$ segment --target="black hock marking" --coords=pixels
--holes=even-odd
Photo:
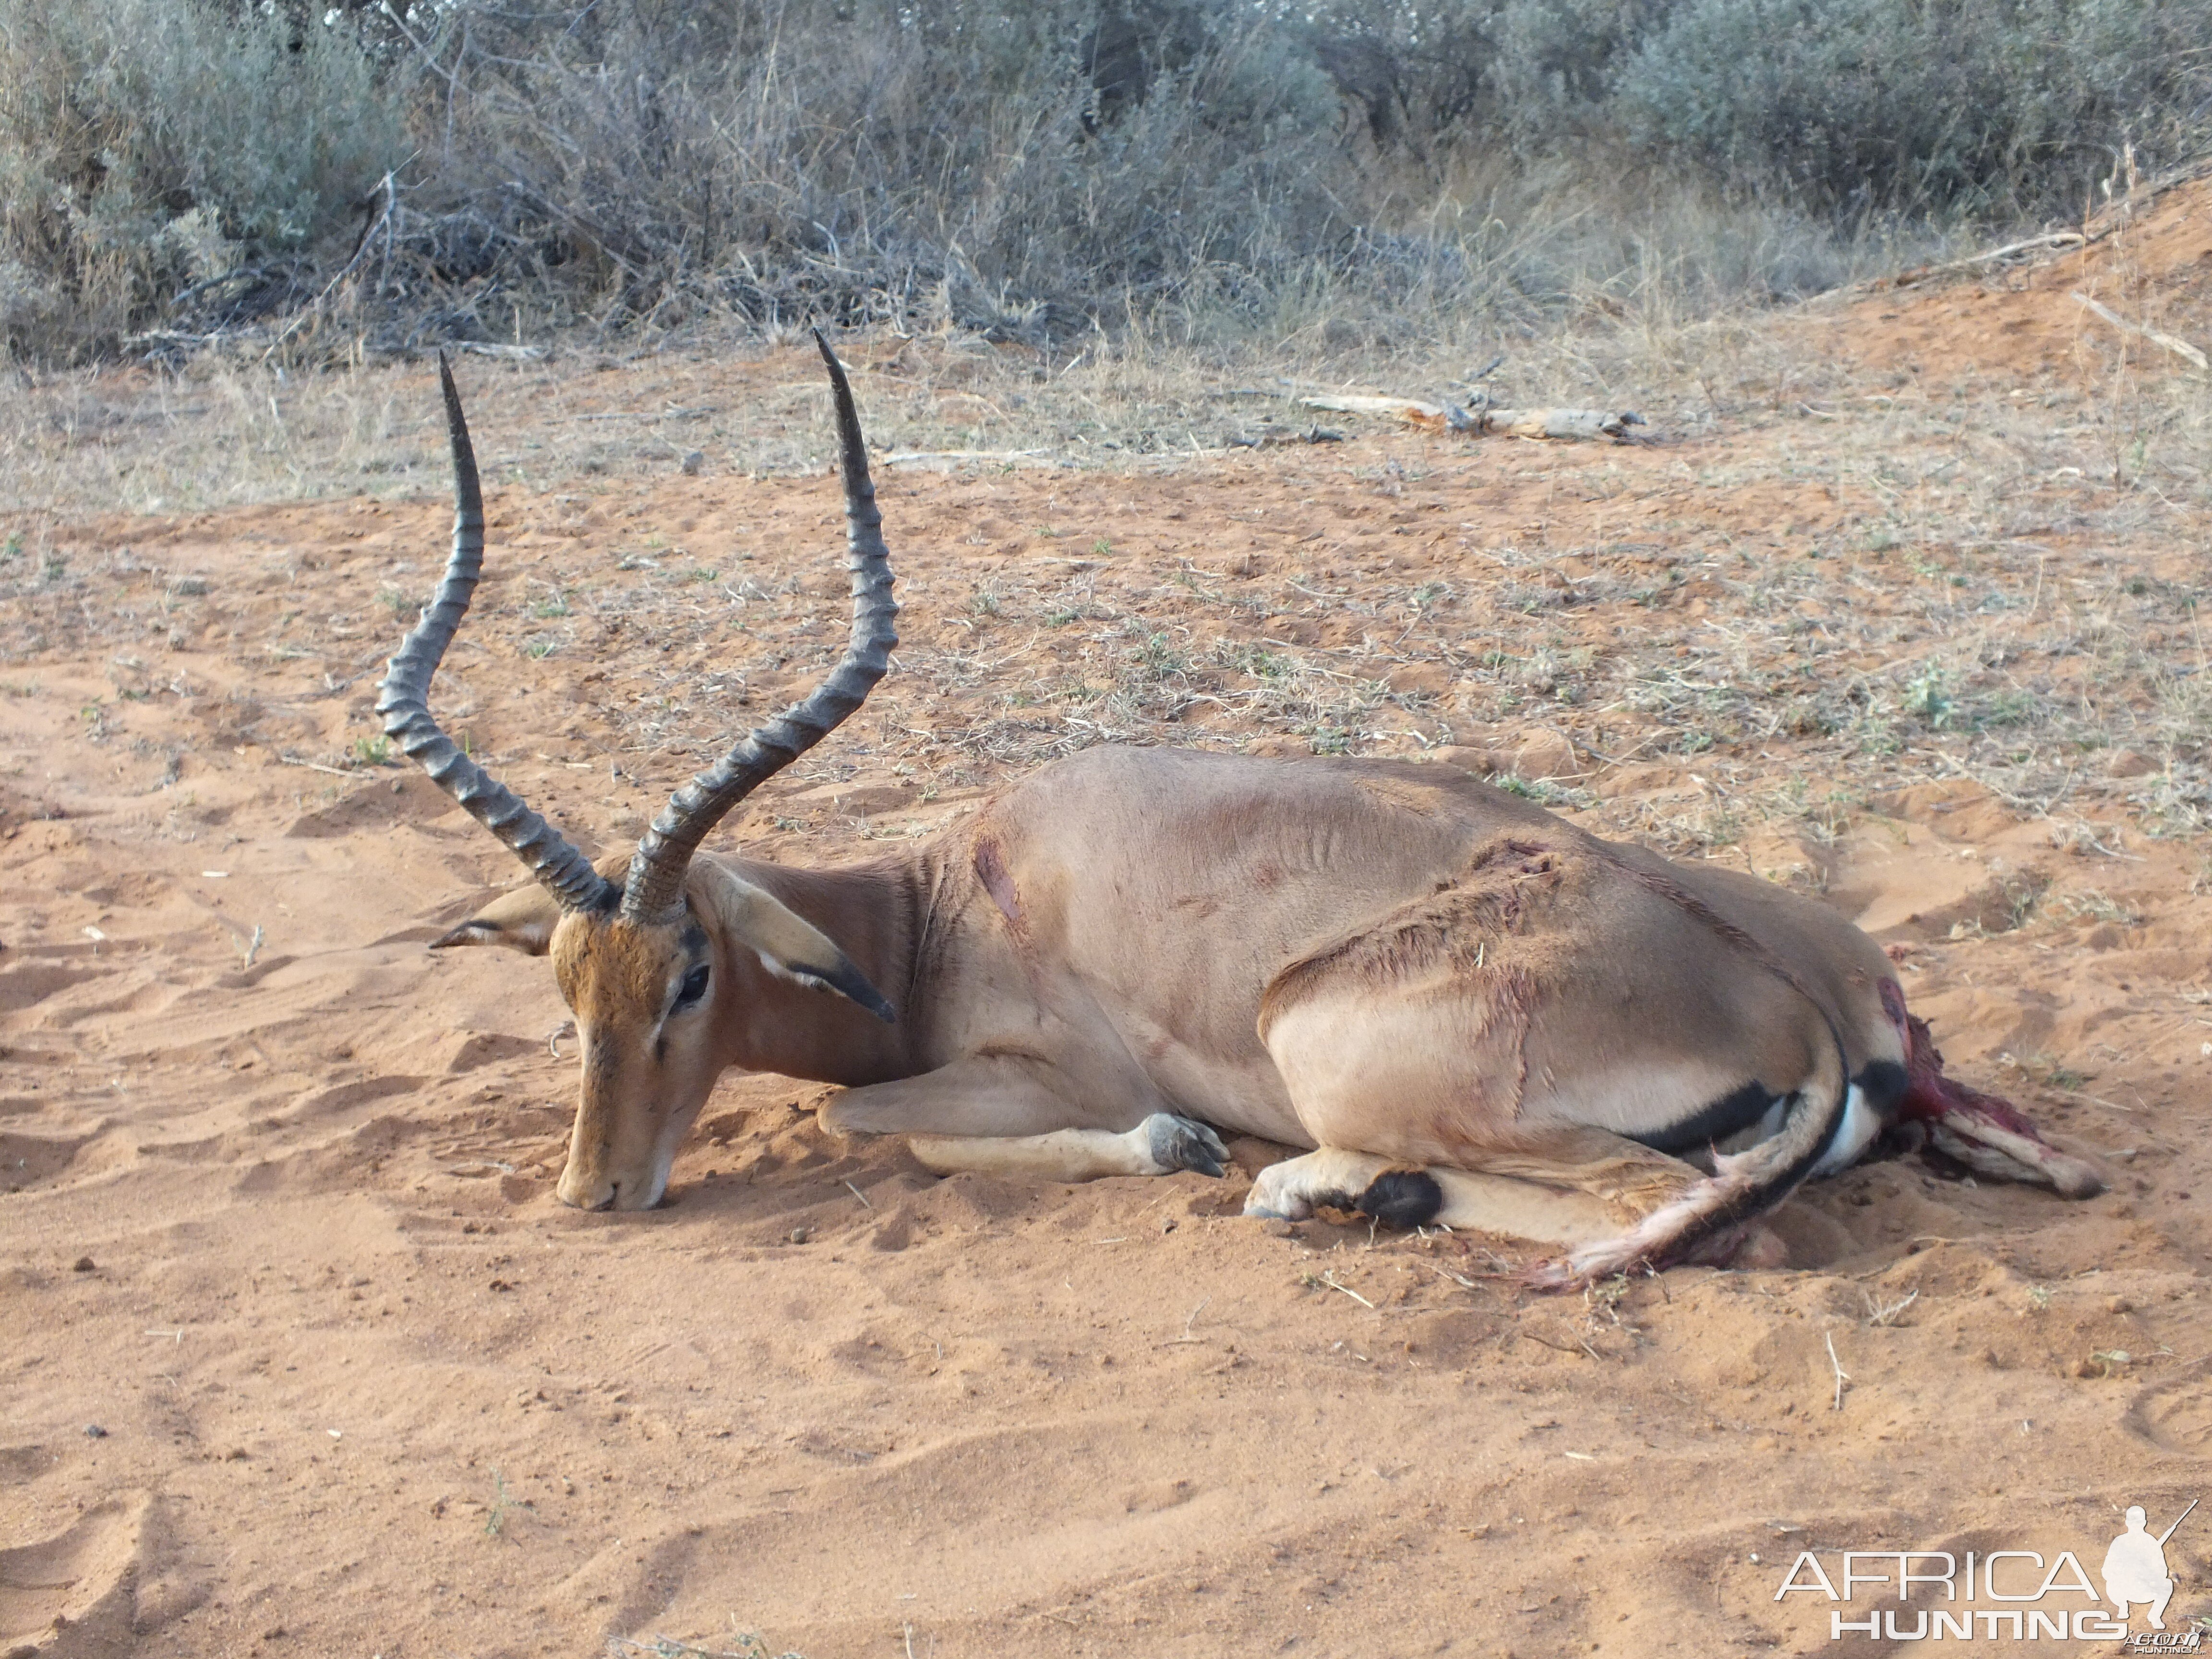
[[[1754,1079],[1702,1108],[1686,1118],[1648,1133],[1631,1134],[1627,1137],[1656,1151],[1675,1156],[1717,1144],[1758,1122],[1773,1106],[1778,1097]]]
[[[1869,1062],[1850,1081],[1861,1090],[1865,1105],[1877,1115],[1886,1126],[1895,1121],[1908,1085],[1907,1067],[1895,1061],[1878,1060]]]
[[[1412,1228],[1429,1224],[1441,1212],[1445,1197],[1440,1184],[1425,1169],[1389,1170],[1375,1178],[1352,1205],[1359,1212],[1396,1228]]]

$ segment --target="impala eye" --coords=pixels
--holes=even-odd
[[[684,981],[674,1006],[678,1012],[696,1004],[704,995],[709,984],[710,969],[706,963],[692,968]]]

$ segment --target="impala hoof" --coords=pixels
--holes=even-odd
[[[1164,1113],[1154,1113],[1142,1125],[1150,1157],[1163,1174],[1190,1170],[1217,1179],[1224,1174],[1229,1159],[1225,1146],[1215,1132],[1205,1124]]]

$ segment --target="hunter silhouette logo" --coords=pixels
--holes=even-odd
[[[1836,1573],[1814,1551],[1800,1552],[1773,1595],[1776,1601],[1808,1593],[1834,1605],[1829,1608],[1829,1640],[1841,1641],[1854,1634],[1892,1641],[2123,1640],[2129,1654],[2203,1653],[2206,1621],[2185,1621],[2188,1628],[2169,1631],[2165,1616],[2177,1587],[2165,1553],[2166,1546],[2198,1504],[2194,1498],[2162,1532],[2152,1533],[2146,1508],[2134,1504],[2124,1510],[2124,1530],[2112,1540],[2101,1563],[2102,1596],[2080,1557],[2068,1549],[2048,1559],[2040,1551],[2014,1548],[1960,1554],[1936,1550],[1844,1551]],[[2149,1628],[2130,1632],[2130,1616],[2140,1607]]]
[[[2163,1547],[2197,1504],[2195,1498],[2165,1531],[2154,1537],[2148,1533],[2146,1510],[2136,1504],[2125,1510],[2126,1530],[2113,1540],[2105,1556],[2101,1575],[2110,1600],[2117,1608],[2116,1617],[2124,1622],[2130,1619],[2132,1603],[2145,1603],[2150,1625],[2155,1630],[2166,1630],[2163,1615],[2176,1585],[2166,1567]]]

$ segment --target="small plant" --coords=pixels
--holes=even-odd
[[[550,639],[539,638],[529,641],[525,647],[526,654],[534,660],[541,660],[553,653],[556,648],[556,643]]]
[[[1981,728],[1999,727],[2027,723],[2038,714],[2038,700],[2027,691],[2009,689],[1996,693],[1975,710],[1974,724]]]
[[[2068,920],[2084,920],[2129,927],[2139,926],[2142,919],[2141,914],[2124,903],[2097,890],[2091,889],[2064,895],[2056,902]]]
[[[411,603],[407,596],[395,589],[385,589],[379,592],[378,602],[390,610],[395,619],[404,619]]]
[[[1904,703],[1905,712],[1916,717],[1932,729],[1942,729],[1949,721],[1957,706],[1949,689],[1949,676],[1944,669],[1930,665],[1907,684]]]
[[[1091,551],[1095,556],[1104,557],[1111,556],[1114,550],[1111,542],[1108,538],[1103,536],[1097,538],[1092,544]]]
[[[534,617],[543,619],[563,617],[570,614],[570,609],[564,592],[556,589],[550,595],[534,603],[531,611]]]
[[[356,764],[367,767],[380,767],[388,763],[391,753],[391,741],[386,735],[356,738],[352,744],[352,755]]]
[[[483,1534],[487,1538],[498,1539],[503,1535],[507,1514],[514,1505],[507,1494],[501,1473],[494,1469],[495,1496],[483,1527]]]
[[[1868,1323],[1870,1327],[1884,1328],[1894,1325],[1901,1316],[1917,1301],[1919,1292],[1917,1288],[1902,1297],[1887,1302],[1880,1301],[1871,1291],[1863,1293]]]
[[[22,556],[22,539],[20,531],[10,531],[3,542],[0,542],[0,563],[13,562]]]
[[[1280,680],[1289,674],[1291,665],[1287,659],[1277,653],[1248,642],[1223,641],[1217,648],[1217,654],[1223,665],[1263,681]]]
[[[1146,634],[1135,652],[1137,672],[1140,678],[1155,681],[1187,673],[1190,666],[1188,658],[1175,647],[1164,632]]]

